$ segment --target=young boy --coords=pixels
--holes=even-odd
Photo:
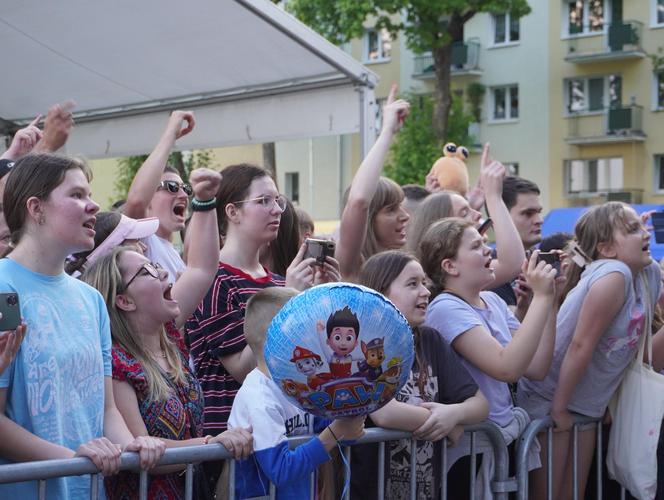
[[[290,451],[286,437],[311,433],[310,424],[313,416],[298,408],[290,402],[271,378],[266,365],[263,352],[267,329],[271,321],[284,304],[299,292],[290,288],[272,287],[256,293],[247,303],[244,327],[245,338],[256,359],[257,367],[247,375],[234,401],[229,420],[229,427],[252,427],[254,439],[254,454],[246,460],[237,463],[235,485],[236,498],[241,499],[269,495],[269,482],[274,483],[277,489],[277,498],[301,499],[310,497],[308,476],[321,464],[330,459],[329,452],[336,447],[339,440],[355,440],[363,435],[364,416],[327,421],[315,422],[314,431],[320,431],[318,424],[322,423],[324,427],[318,436]]]

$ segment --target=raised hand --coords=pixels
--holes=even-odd
[[[167,127],[168,131],[174,134],[175,139],[178,139],[190,133],[195,127],[195,120],[193,112],[177,110],[171,113]]]
[[[31,152],[34,147],[42,138],[43,132],[37,127],[42,115],[38,115],[30,124],[16,132],[13,138],[10,146],[5,152],[0,159],[15,160]]]
[[[397,84],[393,84],[384,107],[383,108],[383,123],[381,132],[397,133],[401,128],[406,118],[410,112],[410,104],[406,101],[402,99],[396,99],[398,88]]]
[[[72,99],[60,104],[56,104],[50,108],[44,121],[43,134],[41,139],[36,146],[36,149],[42,152],[54,152],[60,149],[66,142],[74,126],[74,122],[71,111],[77,105]]]
[[[307,247],[306,243],[303,243],[300,248],[296,256],[291,263],[286,272],[286,286],[301,291],[311,287],[314,283],[314,274],[313,265],[315,264],[316,258],[310,257],[305,259],[304,256]]]
[[[222,174],[214,170],[206,168],[199,168],[194,170],[190,173],[189,180],[193,190],[195,198],[202,201],[210,200],[215,197],[222,180]]]
[[[553,296],[554,292],[554,282],[557,272],[553,266],[542,261],[538,263],[539,249],[532,252],[529,260],[524,263],[523,272],[526,282],[532,290],[534,295],[538,294],[543,295],[549,295]]]

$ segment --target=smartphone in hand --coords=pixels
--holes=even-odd
[[[0,331],[16,330],[21,323],[21,318],[18,294],[13,292],[8,293],[0,293]]]

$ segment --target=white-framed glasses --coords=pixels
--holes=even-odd
[[[233,204],[238,204],[255,201],[259,203],[263,208],[268,209],[272,208],[275,204],[281,211],[285,210],[287,203],[286,198],[282,195],[274,196],[268,195],[264,195],[259,197],[233,202]]]

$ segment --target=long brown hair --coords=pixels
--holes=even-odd
[[[392,283],[401,273],[407,264],[413,261],[418,261],[413,254],[397,250],[388,250],[371,256],[364,264],[360,272],[358,283],[368,287],[386,296]],[[421,339],[421,334],[418,327],[411,326],[414,336],[415,350],[415,354],[419,372],[417,384],[421,394],[424,394],[427,381],[428,368],[422,352]]]
[[[139,362],[145,373],[147,385],[147,401],[163,401],[169,398],[171,387],[165,377],[162,369],[144,347],[140,336],[133,332],[124,313],[116,307],[116,299],[117,295],[124,292],[122,276],[119,259],[124,252],[133,251],[127,247],[118,247],[95,262],[81,275],[81,280],[96,288],[102,295],[107,306],[110,322],[112,340],[117,345],[121,347]],[[179,350],[167,336],[163,327],[160,334],[160,347],[164,351],[168,364],[171,368],[171,376],[173,381],[178,384],[185,383],[186,379]]]
[[[452,217],[434,223],[426,232],[422,238],[417,255],[426,274],[432,282],[432,299],[443,291],[447,274],[441,267],[441,262],[445,259],[451,259],[457,256],[465,230],[473,226],[473,223],[460,218]]]
[[[420,203],[409,225],[407,233],[407,247],[410,252],[417,252],[421,240],[423,236],[432,224],[444,218],[454,217],[451,195],[454,193],[448,192],[439,192],[430,195]]]
[[[626,205],[620,202],[609,202],[592,207],[582,214],[574,227],[575,239],[580,248],[591,261],[598,260],[600,256],[598,247],[601,243],[612,244],[614,240],[614,230],[618,228],[627,231],[627,219],[625,211]],[[577,285],[584,268],[571,261],[567,274],[567,281],[559,299],[561,305],[569,292]]]

